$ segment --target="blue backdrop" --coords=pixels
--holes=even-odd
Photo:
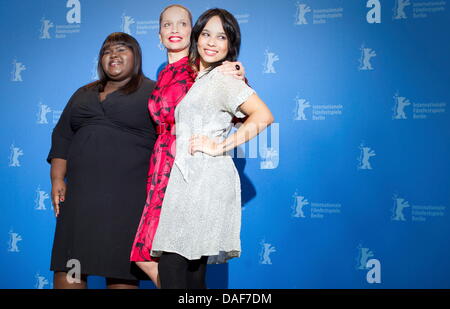
[[[272,110],[277,122],[255,142],[239,149],[236,161],[243,182],[242,256],[228,264],[208,267],[208,281],[211,288],[450,288],[450,194],[450,113],[448,109],[450,78],[450,8],[447,1],[429,0],[226,0],[178,1],[191,9],[195,19],[208,8],[222,7],[236,15],[241,27],[243,41],[240,59],[243,63],[251,85]],[[49,267],[55,222],[50,195],[49,165],[45,161],[50,145],[51,132],[71,94],[79,87],[96,79],[97,52],[106,36],[113,31],[125,31],[137,38],[143,49],[144,73],[152,79],[166,59],[157,35],[159,13],[170,1],[54,0],[12,1],[2,0],[0,14],[3,41],[0,60],[0,81],[2,117],[0,124],[1,215],[0,220],[0,288],[52,288],[52,276]],[[105,287],[102,277],[90,277],[90,287]],[[147,280],[142,287],[154,287]]]

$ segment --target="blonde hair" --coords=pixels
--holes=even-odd
[[[188,10],[185,6],[178,4],[173,4],[168,6],[161,12],[159,20],[159,30],[161,30],[161,25],[164,12],[170,8],[175,7],[177,7],[185,10],[188,14],[191,26],[191,27],[193,26],[192,19],[192,15],[189,9]]]

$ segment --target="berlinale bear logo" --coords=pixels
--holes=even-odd
[[[408,0],[397,0],[396,3],[396,4],[393,10],[394,10],[394,14],[393,19],[406,19],[407,17],[404,10],[405,8],[406,7],[411,5],[411,2]]]
[[[35,288],[38,289],[44,289],[45,285],[48,285],[49,283],[49,281],[43,276],[41,276],[38,272],[35,276],[36,280]]]
[[[303,4],[297,3],[296,6],[297,6],[295,25],[303,25],[308,24],[308,23],[305,17],[306,13],[307,13],[311,12],[311,8],[305,4]]]
[[[305,109],[311,107],[310,102],[305,99],[301,98],[298,95],[295,99],[296,105],[296,107],[294,111],[294,120],[307,120],[305,113]]]
[[[40,37],[38,38],[43,39],[51,39],[50,33],[49,32],[50,28],[53,28],[54,26],[54,25],[50,20],[46,19],[43,17],[41,20],[42,26],[41,24]]]
[[[20,252],[19,248],[18,247],[18,242],[22,240],[22,236],[15,232],[12,231],[12,229],[9,233],[10,237],[8,252]]]
[[[359,163],[358,165],[358,169],[367,169],[371,170],[373,168],[372,167],[369,161],[370,158],[377,155],[376,154],[375,151],[361,143],[360,147],[359,145],[360,151],[360,155],[358,158]]]
[[[125,12],[122,16],[122,32],[132,35],[131,26],[131,25],[135,23],[135,19],[130,16],[125,15]]]
[[[11,153],[10,151],[10,156],[9,167],[18,167],[22,166],[20,164],[19,157],[23,155],[25,155],[24,154],[23,150],[13,144],[10,147]]]
[[[47,209],[45,205],[45,200],[49,199],[49,194],[42,190],[41,189],[39,185],[36,191],[35,206],[36,211],[37,210],[45,210]]]
[[[12,65],[13,63],[13,69],[11,73],[11,81],[16,82],[21,82],[23,81],[21,73],[22,73],[22,71],[26,70],[26,66],[21,62],[19,62],[15,59],[14,58]]]
[[[270,256],[271,253],[276,252],[276,251],[275,247],[271,244],[264,241],[261,242],[262,250],[261,255],[260,264],[266,264],[271,265],[272,263]]]
[[[395,103],[394,110],[394,114],[393,119],[407,119],[407,117],[405,113],[405,107],[411,105],[411,102],[406,98],[402,96],[400,96],[397,92],[394,96]]]
[[[293,197],[294,197],[294,204],[292,208],[294,212],[293,212],[292,216],[298,218],[305,218],[304,209],[303,211],[304,206],[309,205],[309,201],[303,196],[298,195],[298,194],[296,191]]]
[[[51,112],[51,108],[47,105],[46,104],[42,104],[40,101],[38,106],[39,108],[37,115],[37,124],[48,124],[47,115],[47,114]]]
[[[263,73],[268,74],[274,74],[276,73],[275,69],[273,65],[275,62],[279,60],[279,56],[272,52],[269,52],[269,50],[266,50],[265,53],[265,62],[263,63],[264,67]]]
[[[363,43],[360,49],[361,51],[360,63],[359,70],[372,70],[374,69],[372,66],[371,62],[370,62],[372,58],[376,56],[376,52],[371,48],[366,48]]]
[[[405,208],[410,207],[409,202],[407,201],[403,198],[397,197],[399,196],[394,195],[394,206],[392,212],[393,212],[393,216],[390,218],[394,221],[406,221],[405,217],[403,212]]]

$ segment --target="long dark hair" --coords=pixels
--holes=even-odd
[[[199,17],[192,30],[191,35],[191,43],[189,51],[189,61],[194,70],[198,71],[198,65],[200,60],[200,56],[198,52],[198,40],[201,33],[208,22],[212,17],[217,16],[221,19],[222,24],[228,40],[228,52],[225,58],[215,63],[211,64],[211,69],[212,69],[218,66],[224,61],[236,61],[240,52],[241,37],[240,28],[238,22],[232,14],[224,9],[214,8],[206,11]]]
[[[115,32],[108,35],[108,36],[103,43],[98,56],[97,72],[98,74],[99,80],[96,81],[85,86],[86,88],[90,88],[99,87],[99,92],[103,92],[105,86],[110,79],[105,72],[102,65],[102,58],[104,54],[105,50],[114,45],[120,44],[126,46],[132,50],[134,57],[134,66],[131,79],[128,83],[119,89],[121,91],[127,94],[133,93],[138,89],[141,84],[144,77],[142,69],[142,54],[140,46],[136,39],[132,37],[132,36],[122,32]]]

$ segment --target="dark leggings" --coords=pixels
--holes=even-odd
[[[164,252],[160,258],[158,266],[158,270],[162,289],[206,289],[206,284],[205,280],[206,272],[206,266],[208,257],[204,256],[198,260],[189,260],[178,254],[174,253]]]

